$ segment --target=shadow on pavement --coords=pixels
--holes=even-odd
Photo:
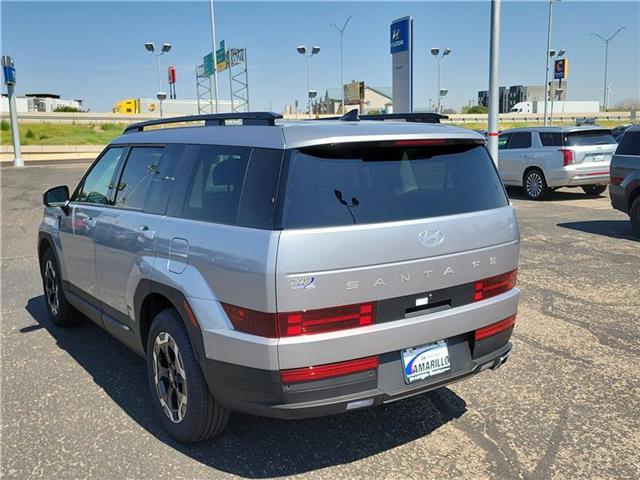
[[[159,420],[151,409],[144,361],[87,319],[76,328],[64,329],[55,326],[49,320],[43,295],[29,299],[26,309],[39,324],[22,329],[22,334],[44,327],[62,348],[90,374],[98,385],[134,420],[157,438],[184,454],[210,467],[244,477],[263,478],[299,474],[334,465],[350,463],[391,449],[425,436],[466,412],[466,403],[452,391],[445,388],[383,406],[327,417],[306,420],[286,421],[233,413],[226,432],[219,438],[193,445],[185,445],[177,442],[164,431]]]
[[[592,234],[596,234],[615,238],[631,240],[636,242],[640,241],[633,230],[629,220],[595,220],[591,221],[585,221],[561,223],[558,224],[559,227],[570,229]]]
[[[581,188],[575,188],[551,191],[548,196],[541,200],[531,200],[525,193],[523,188],[510,186],[505,187],[510,199],[525,200],[536,202],[572,200],[594,200],[609,195],[606,191],[602,194],[597,196],[587,196]]]

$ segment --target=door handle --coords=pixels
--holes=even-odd
[[[138,227],[138,231],[143,232],[145,232],[149,230],[149,227],[146,225],[142,225]]]
[[[89,217],[86,219],[86,223],[90,228],[94,228],[96,225],[96,219],[92,217]]]

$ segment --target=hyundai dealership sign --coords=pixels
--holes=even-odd
[[[413,74],[412,69],[413,57],[413,21],[412,17],[409,16],[393,21],[390,28],[390,52],[392,55],[392,79],[393,101],[394,113],[404,113],[413,111]]]

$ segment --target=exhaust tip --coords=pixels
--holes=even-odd
[[[491,368],[492,370],[496,370],[504,365],[508,359],[508,354],[505,354],[496,360],[494,364]]]

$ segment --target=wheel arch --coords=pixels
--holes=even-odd
[[[627,211],[630,212],[632,206],[635,200],[640,197],[640,180],[637,185],[635,187],[630,193],[628,197],[628,204]]]
[[[528,173],[533,170],[539,170],[543,177],[546,183],[546,175],[543,168],[540,166],[536,164],[532,165],[530,165],[526,167],[522,175],[521,181],[523,186],[525,185],[525,179]]]
[[[186,329],[197,359],[203,368],[206,363],[203,336],[199,325],[193,323],[189,317],[194,313],[187,311],[190,307],[185,296],[180,290],[149,279],[144,279],[139,283],[134,296],[134,305],[136,322],[138,326],[138,334],[143,352],[146,352],[148,336],[152,322],[156,315],[166,309],[174,309],[177,313]]]

